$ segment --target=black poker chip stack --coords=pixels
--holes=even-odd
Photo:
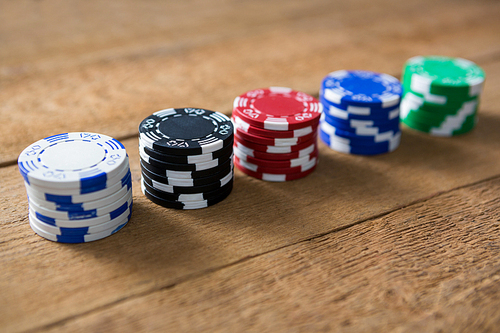
[[[215,204],[225,199],[231,192],[233,185],[233,144],[234,138],[232,121],[226,116],[218,112],[196,108],[174,108],[157,111],[143,120],[139,127],[139,146],[142,174],[141,185],[144,195],[156,204],[169,208],[182,209],[193,209],[204,208]]]

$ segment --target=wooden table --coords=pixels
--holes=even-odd
[[[500,12],[500,2],[484,0],[440,1],[357,0],[353,1],[310,0],[266,1],[154,1],[113,0],[105,1],[0,1],[0,332],[103,331],[224,331],[461,332],[500,331]],[[236,171],[234,192],[224,201],[210,208],[193,211],[167,210],[148,201],[139,191],[138,122],[153,112],[167,107],[198,106],[230,114],[234,97],[253,88],[285,85],[317,96],[321,79],[329,72],[341,69],[367,69],[399,76],[405,59],[422,53],[465,57],[481,65],[488,74],[477,127],[469,134],[452,138],[432,137],[404,128],[401,146],[393,153],[372,157],[354,156],[337,153],[320,143],[320,164],[314,173],[303,179],[286,183],[263,182]],[[49,135],[73,131],[91,131],[110,135],[122,141],[129,153],[133,177],[134,211],[130,224],[114,236],[92,243],[72,245],[53,243],[34,234],[28,224],[26,192],[16,164],[17,155],[29,144]]]

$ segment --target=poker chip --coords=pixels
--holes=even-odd
[[[31,223],[35,225],[40,229],[45,232],[51,233],[55,235],[68,236],[79,236],[83,235],[94,234],[107,231],[109,232],[114,230],[118,227],[128,222],[130,218],[131,214],[127,215],[123,215],[118,219],[91,226],[81,227],[80,228],[76,227],[69,228],[51,225],[44,222],[38,219],[35,215],[30,212],[29,217]]]
[[[294,152],[288,153],[269,153],[260,151],[247,147],[239,142],[235,141],[235,145],[234,148],[237,149],[250,156],[253,157],[266,160],[279,161],[287,161],[293,159],[300,158],[306,156],[310,154],[317,149],[316,142],[313,143],[307,147],[303,149]]]
[[[146,154],[139,147],[140,153],[140,158],[144,161],[146,165],[151,166],[158,169],[163,169],[171,171],[185,171],[198,172],[208,170],[207,173],[211,173],[216,169],[221,167],[230,160],[232,153],[231,151],[224,155],[219,158],[203,162],[187,164],[168,163],[158,159],[151,157]]]
[[[362,145],[368,145],[387,141],[391,141],[396,135],[400,134],[401,130],[395,130],[381,131],[375,130],[371,127],[365,128],[356,128],[354,133],[345,130],[334,126],[330,124],[326,121],[322,121],[320,125],[320,130],[338,141],[346,143],[350,143]]]
[[[142,174],[143,182],[145,182],[157,189],[162,191],[166,193],[179,194],[189,194],[209,192],[216,190],[222,187],[229,182],[233,180],[233,171],[227,174],[227,175],[220,179],[211,183],[200,185],[194,184],[190,186],[183,184],[181,186],[177,185],[172,185],[150,178],[144,173]]]
[[[303,142],[299,144],[288,146],[284,146],[264,145],[248,141],[240,137],[238,133],[235,133],[235,139],[239,142],[248,147],[262,152],[278,154],[292,153],[293,152],[299,151],[315,143],[317,138],[316,132],[313,137],[307,141]]]
[[[171,108],[156,112],[142,121],[139,127],[140,141],[142,145],[156,151],[168,154],[183,156],[205,154],[217,151],[221,149],[233,140],[233,127],[230,119],[223,114],[216,112],[203,109],[193,108],[183,108],[175,109]]]
[[[436,136],[453,136],[466,133],[473,129],[477,121],[477,113],[486,73],[477,65],[467,59],[438,56],[415,56],[406,62],[403,69],[403,77],[404,93],[401,103],[401,118],[403,123],[410,128]]]
[[[124,146],[117,140],[105,135],[86,132],[75,132],[55,135],[40,140],[27,147],[20,155],[18,159],[19,170],[24,179],[28,198],[30,225],[34,232],[48,240],[67,243],[78,243],[94,241],[107,237],[119,230],[129,221],[132,211],[132,184],[128,156]]]
[[[328,101],[322,96],[322,92],[320,92],[320,101],[322,105],[327,106],[324,110],[324,114],[326,114],[339,119],[348,120],[355,119],[362,120],[366,120],[367,116],[374,121],[379,120],[386,121],[394,119],[398,117],[400,112],[399,108],[399,104],[395,106],[387,108],[364,107],[347,105],[343,106],[346,108],[342,109],[341,110],[340,105],[337,106]]]
[[[77,211],[73,210],[70,211],[54,210],[44,207],[38,204],[34,201],[30,199],[29,200],[30,207],[38,213],[36,214],[43,214],[45,217],[53,219],[76,220],[84,220],[101,216],[109,214],[112,215],[125,209],[131,204],[132,196],[131,189],[121,197],[115,201],[107,205],[102,206],[98,208]]]
[[[78,132],[76,133],[65,133],[45,138],[34,143],[25,149],[18,158],[19,171],[27,183],[52,188],[87,188],[97,186],[106,187],[106,181],[116,175],[127,161],[127,156],[124,146],[116,140],[100,134]]]
[[[305,93],[282,87],[271,87],[266,89],[258,89],[247,92],[234,100],[233,107],[233,114],[243,119],[250,124],[256,127],[269,130],[280,131],[287,131],[294,130],[317,124],[322,110],[321,105],[316,99]]]
[[[155,166],[147,162],[141,157],[141,164],[142,168],[157,174],[162,175],[168,178],[191,179],[203,177],[207,177],[214,174],[226,169],[230,165],[231,161],[232,155],[229,155],[225,161],[221,162],[222,164],[212,167],[201,170],[189,171],[182,171],[167,169],[161,166]]]
[[[322,141],[334,150],[345,153],[363,155],[372,155],[381,154],[393,151],[399,146],[401,135],[399,124],[400,120],[400,109],[401,97],[403,92],[401,83],[395,78],[387,74],[357,70],[340,70],[329,74],[323,79],[320,91],[320,100],[324,111],[320,118],[319,135]]]
[[[42,228],[35,220],[30,213],[29,220],[30,226],[34,232],[40,236],[52,241],[56,242],[65,243],[84,243],[99,240],[109,236],[117,232],[123,228],[128,222],[130,218],[130,215],[126,218],[124,222],[116,227],[105,230],[100,232],[81,234],[72,234],[74,233],[67,234],[65,228],[59,228],[56,233],[47,231]]]
[[[262,137],[273,138],[296,138],[304,136],[315,132],[316,127],[308,126],[299,129],[288,131],[278,131],[262,129],[251,125],[243,120],[239,117],[234,114],[233,113],[232,118],[235,128],[250,134]]]
[[[368,71],[356,70],[346,71],[348,70],[340,70],[326,75],[322,83],[322,97],[334,105],[340,106],[340,109],[345,109],[349,106],[353,107],[376,108],[385,109],[399,105],[402,92],[402,87],[399,81],[390,75]]]
[[[99,199],[91,201],[73,204],[74,203],[64,203],[49,201],[43,199],[32,195],[33,191],[29,190],[28,193],[29,200],[34,203],[34,204],[47,209],[59,211],[76,212],[87,211],[104,207],[112,203],[121,198],[130,191],[132,185],[131,182],[131,178],[121,189],[110,195],[106,197]]]
[[[235,162],[249,170],[260,173],[279,174],[295,174],[302,173],[316,166],[316,161],[317,157],[314,157],[310,160],[303,164],[297,166],[286,168],[279,168],[271,166],[268,167],[255,164],[240,160],[238,157],[234,157]]]
[[[309,134],[300,137],[288,138],[274,138],[262,137],[255,135],[249,134],[236,128],[235,131],[236,135],[246,141],[247,141],[263,145],[275,146],[279,147],[280,146],[292,146],[311,141],[317,134],[313,132]]]
[[[302,178],[308,175],[314,171],[317,165],[316,163],[313,167],[303,172],[286,174],[275,174],[255,172],[255,171],[248,169],[244,166],[238,163],[238,162],[235,158],[235,164],[238,168],[240,170],[244,173],[255,178],[267,181],[274,182],[282,182],[294,180]]]
[[[121,190],[126,186],[131,186],[131,174],[127,163],[127,174],[123,177],[117,180],[117,182],[113,185],[101,190],[92,191],[85,189],[68,189],[68,194],[64,193],[64,190],[58,190],[38,188],[25,183],[28,196],[30,197],[36,198],[57,204],[62,204],[71,205],[76,208],[80,204],[105,198]]]
[[[146,147],[139,144],[139,149],[141,153],[145,153],[151,157],[162,161],[167,163],[184,164],[191,164],[207,162],[216,159],[226,156],[232,152],[233,141],[218,151],[205,154],[195,155],[188,155],[184,156],[180,155],[174,155],[164,154],[160,152],[157,152]]]
[[[171,193],[165,192],[156,188],[153,183],[151,186],[148,181],[143,178],[141,180],[145,189],[152,194],[165,200],[172,201],[186,202],[195,201],[199,201],[208,200],[219,196],[233,186],[233,180],[231,179],[226,183],[218,188],[214,190],[204,192],[183,194],[181,193]]]
[[[387,131],[393,130],[398,128],[399,123],[399,119],[392,119],[394,120],[379,122],[381,121],[366,120],[352,119],[348,121],[343,120],[324,114],[322,117],[322,123],[326,123],[342,131],[349,132],[353,132],[354,130],[355,135],[365,135],[376,134]]]
[[[164,207],[169,208],[180,209],[185,210],[205,208],[213,205],[223,200],[231,193],[232,189],[232,185],[223,191],[219,192],[218,196],[209,199],[197,201],[189,201],[183,202],[178,200],[174,201],[170,201],[152,193],[146,187],[144,182],[141,182],[141,188],[144,195],[153,202]]]
[[[363,155],[375,155],[393,151],[399,146],[400,141],[401,133],[396,134],[392,140],[369,144],[370,145],[362,144],[357,144],[352,142],[348,140],[342,140],[337,137],[328,134],[321,129],[319,131],[321,140],[331,148],[337,151],[345,153]]]
[[[205,185],[221,181],[223,179],[229,175],[233,173],[233,164],[231,160],[222,170],[212,175],[206,177],[190,178],[176,178],[168,177],[154,173],[143,167],[142,170],[142,174],[147,177],[153,180],[163,183],[167,185],[176,186],[182,186],[186,187],[199,186]]]
[[[317,139],[317,130],[323,106],[313,97],[305,93],[282,87],[271,87],[269,88],[252,90],[239,96],[234,100],[232,120],[234,124],[234,164],[244,173],[256,178],[269,181],[287,181],[301,178],[311,173],[315,168],[318,162]]]
[[[122,217],[124,214],[127,215],[131,213],[132,199],[131,196],[128,200],[114,210],[108,213],[104,214],[100,216],[94,216],[86,218],[78,219],[71,219],[66,217],[56,218],[46,215],[48,213],[46,211],[38,212],[34,206],[30,202],[30,211],[40,220],[44,222],[55,226],[66,227],[84,227],[91,226],[111,221],[118,217]]]
[[[251,156],[245,153],[236,147],[234,149],[234,155],[241,161],[246,161],[258,165],[271,167],[282,168],[288,168],[296,166],[302,165],[308,162],[313,158],[318,156],[318,151],[316,150],[310,154],[297,158],[282,161],[278,160],[269,160],[257,158]]]
[[[178,108],[158,111],[144,119],[139,126],[139,150],[141,170],[141,188],[144,195],[151,201],[166,208],[183,209],[196,209],[208,207],[225,199],[231,192],[233,184],[233,151],[234,133],[232,121],[223,114],[209,110],[194,108]]]

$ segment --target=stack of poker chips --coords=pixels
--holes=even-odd
[[[195,209],[204,208],[215,204],[225,199],[231,192],[233,185],[233,143],[234,139],[232,122],[228,117],[220,113],[203,109],[193,108],[183,108],[175,109],[171,108],[156,112],[142,121],[139,127],[139,146],[141,162],[142,176],[141,184],[144,195],[156,204],[169,208],[182,209]]]
[[[235,133],[234,156],[235,164],[243,173],[262,180],[280,182],[302,178],[314,171],[318,161],[317,138],[317,129],[322,108],[320,103],[310,95],[287,88],[281,87],[271,87],[266,89],[259,89],[250,91],[236,98],[233,105],[232,119],[235,126]]]
[[[404,124],[411,128],[437,136],[452,136],[466,133],[473,129],[477,121],[477,112],[480,96],[485,78],[485,73],[479,66],[470,61],[463,59],[438,56],[417,56],[408,60],[403,69],[403,77],[404,93],[401,105],[401,117]]]
[[[43,237],[52,241],[66,243],[80,243],[98,240],[111,235],[125,226],[129,221],[132,211],[132,185],[128,157],[124,146],[117,140],[102,134],[83,132],[65,133],[48,137],[38,141],[23,150],[18,159],[19,170],[25,181],[29,204],[29,223],[34,232]]]
[[[320,92],[320,99],[324,110],[320,122],[320,136],[323,142],[334,150],[345,153],[363,155],[373,155],[391,152],[399,146],[401,135],[399,124],[399,108],[402,92],[402,86],[398,80],[390,75],[366,71],[356,70],[352,71],[340,70],[327,75],[323,80]]]

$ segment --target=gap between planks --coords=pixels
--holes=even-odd
[[[395,212],[412,206],[417,205],[438,197],[452,192],[482,184],[493,180],[500,179],[500,175],[496,175],[475,182],[455,187],[451,189],[437,192],[428,196],[413,201],[407,204],[398,206],[386,211],[334,229],[327,231],[277,247],[273,249],[261,252],[253,255],[249,255],[235,261],[222,265],[203,270],[197,273],[188,274],[171,283],[126,297],[117,300],[90,310],[48,324],[24,331],[25,332],[36,332],[43,330],[51,329],[77,318],[108,309],[123,302],[147,296],[154,293],[174,288],[179,285],[200,277],[228,268],[238,265],[259,257],[320,238],[332,234],[348,229],[352,227],[378,219]]]
[[[472,59],[475,63],[488,64],[500,61],[500,49],[477,56]],[[135,132],[124,135],[115,138],[120,141],[130,139],[135,137],[139,134]],[[0,168],[8,167],[17,164],[17,160],[7,160],[9,161],[0,162]],[[316,98],[320,97],[318,92],[311,93],[313,92],[305,92]],[[232,112],[231,110],[225,110],[221,112],[230,116]],[[397,78],[401,77],[402,72],[395,74],[389,74]]]

